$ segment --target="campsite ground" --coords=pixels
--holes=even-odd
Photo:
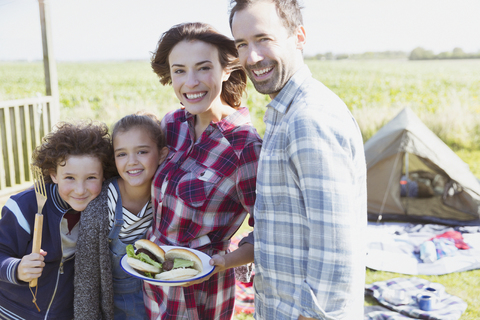
[[[378,60],[307,61],[314,76],[340,96],[347,104],[358,122],[365,141],[369,138],[404,107],[409,106],[428,127],[452,148],[468,164],[475,175],[480,178],[480,77],[480,59],[467,60],[433,61]],[[160,115],[178,106],[172,88],[161,86],[146,60],[126,62],[106,62],[72,63],[61,62],[57,63],[62,120],[76,119],[80,115],[85,118],[105,121],[109,125],[124,115],[139,110],[148,110]],[[43,64],[39,62],[26,63],[16,62],[0,63],[0,76],[2,83],[0,90],[0,100],[11,100],[35,96],[44,92]],[[460,320],[480,319],[480,269],[441,276],[418,276],[444,285],[449,293],[459,296],[468,303],[468,308]],[[263,116],[268,97],[257,94],[249,82],[245,104],[249,107],[253,123],[262,136],[264,131]],[[367,270],[367,283],[405,276],[400,274]],[[235,320],[249,320],[254,318],[247,315],[236,315]],[[0,201],[2,207],[7,198],[3,197]],[[373,300],[367,300],[365,304],[374,304]]]
[[[467,309],[464,314],[463,313],[459,320],[476,320],[480,319],[480,270],[472,270],[470,271],[460,272],[437,276],[416,275],[415,277],[425,279],[432,282],[440,283],[445,286],[445,291],[450,294],[457,296],[464,300],[468,305]],[[399,277],[408,278],[413,277],[402,274],[388,272],[369,270],[368,268],[366,275],[366,283],[372,283],[378,281],[382,281]],[[379,304],[372,298],[366,298],[366,305],[374,305]]]

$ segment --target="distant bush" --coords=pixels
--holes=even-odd
[[[466,53],[460,48],[454,48],[452,52],[442,52],[436,55],[430,50],[426,50],[421,47],[417,47],[411,52],[409,56],[409,60],[422,60],[445,59],[480,59],[480,53],[475,54],[473,53]]]
[[[322,53],[317,54],[313,56],[306,56],[305,58],[308,60],[342,60],[346,59],[353,60],[358,60],[381,59],[404,59],[408,57],[408,53],[401,51],[391,51],[373,52],[369,52],[350,54],[341,53],[339,54],[333,54],[332,52]]]
[[[409,60],[425,60],[434,59],[435,57],[435,53],[434,55],[433,51],[422,49],[424,48],[418,47],[417,47],[410,53]]]

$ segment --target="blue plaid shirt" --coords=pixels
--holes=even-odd
[[[363,234],[366,228],[366,168],[362,137],[356,122],[343,102],[331,91],[312,77],[306,64],[294,75],[267,108],[265,116],[266,129],[259,162],[257,181],[257,196],[254,209],[255,276],[254,280],[256,313],[256,319],[297,319],[299,315],[320,319],[362,319],[365,277],[365,252]]]

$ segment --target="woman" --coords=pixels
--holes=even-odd
[[[230,239],[243,222],[248,211],[252,212],[255,199],[256,171],[262,141],[250,121],[248,109],[241,106],[241,98],[246,86],[246,74],[240,67],[234,42],[204,23],[187,23],[175,26],[163,34],[152,59],[152,67],[163,85],[171,84],[183,107],[166,115],[162,121],[162,128],[166,136],[169,153],[166,161],[159,168],[153,181],[152,200],[155,212],[152,227],[146,237],[159,245],[172,245],[193,248],[215,257],[211,262],[217,265],[215,274],[203,283],[190,283],[183,287],[164,287],[145,284],[145,303],[150,319],[229,319],[233,315],[235,288],[233,267],[253,261],[253,245],[247,243],[231,254],[224,255],[229,245]]]

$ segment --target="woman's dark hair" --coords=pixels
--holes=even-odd
[[[58,165],[64,166],[66,161],[69,156],[91,156],[99,159],[102,165],[103,171],[103,177],[107,179],[117,175],[113,154],[113,150],[107,125],[103,123],[87,122],[67,123],[69,122],[60,122],[55,127],[53,131],[49,133],[42,139],[43,143],[34,150],[32,158],[32,164],[40,168],[44,176],[45,182],[52,183],[50,172],[56,172]]]
[[[247,75],[241,66],[238,57],[238,53],[234,41],[216,31],[212,26],[204,23],[197,22],[195,23],[187,23],[176,25],[171,28],[162,35],[152,56],[151,63],[153,70],[159,77],[162,85],[171,84],[172,82],[170,71],[169,56],[172,49],[181,41],[190,41],[199,40],[214,46],[218,49],[220,65],[231,73],[229,79],[223,82],[221,96],[222,100],[232,107],[236,108],[240,107],[242,95],[246,88]]]
[[[254,4],[262,1],[274,3],[277,11],[278,16],[279,16],[290,35],[294,34],[298,26],[303,25],[303,19],[301,11],[302,7],[297,0],[231,0],[230,3],[231,6],[229,19],[230,29],[232,28],[232,24],[235,13],[244,9]]]
[[[159,119],[154,114],[147,112],[143,111],[139,111],[134,114],[127,115],[116,122],[113,128],[112,133],[112,146],[116,135],[120,132],[126,132],[134,128],[140,128],[145,131],[156,144],[159,151],[166,146],[166,140],[161,128]]]

